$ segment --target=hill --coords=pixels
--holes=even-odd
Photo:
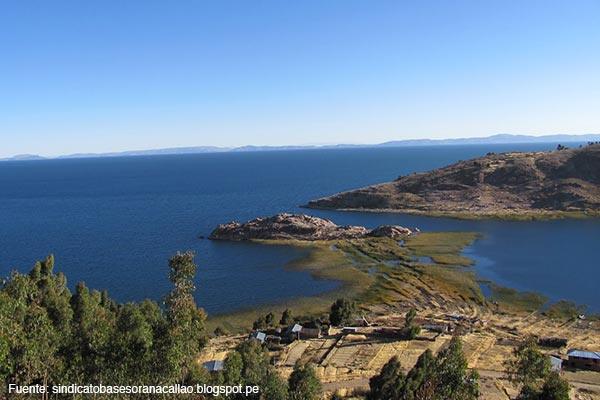
[[[494,154],[466,161],[461,161],[449,166],[431,171],[400,177],[394,181],[346,192],[309,202],[308,208],[385,211],[451,216],[467,218],[489,217],[518,218],[551,217],[600,213],[600,144],[593,144],[585,147],[545,152],[517,152]]]

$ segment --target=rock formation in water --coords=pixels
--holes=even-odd
[[[251,240],[302,240],[307,241],[363,238],[369,236],[399,238],[407,236],[413,233],[409,229],[399,226],[383,226],[370,231],[366,227],[352,226],[339,226],[329,220],[302,214],[298,215],[290,214],[278,214],[272,217],[260,218],[241,224],[234,221],[227,224],[221,224],[211,233],[209,238],[215,240],[230,240],[234,241]]]
[[[440,169],[401,177],[394,181],[342,193],[310,202],[306,207],[326,209],[371,210],[424,214],[440,214],[452,216],[511,216],[560,215],[565,212],[587,213],[597,215],[600,211],[600,144],[592,144],[584,147],[545,152],[515,152],[495,154],[457,163]]]

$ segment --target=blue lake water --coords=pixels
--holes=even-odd
[[[91,288],[106,289],[119,301],[137,301],[147,298],[158,299],[169,290],[167,258],[178,250],[195,250],[199,266],[196,300],[211,314],[325,291],[337,287],[335,282],[313,280],[308,273],[284,269],[286,263],[303,255],[304,250],[242,243],[212,242],[204,239],[218,223],[247,220],[280,212],[305,212],[331,219],[339,224],[354,224],[372,227],[383,224],[396,224],[428,230],[462,230],[483,232],[485,236],[467,251],[478,261],[477,273],[502,285],[524,290],[537,290],[553,300],[565,298],[590,305],[592,309],[600,310],[600,297],[595,292],[600,273],[595,246],[600,238],[600,219],[533,222],[465,221],[394,214],[343,212],[300,209],[309,200],[347,190],[394,179],[398,176],[439,167],[494,151],[552,149],[556,144],[532,144],[528,145],[503,145],[316,150],[57,160],[0,163],[0,275],[7,275],[10,270],[28,271],[35,260],[54,252],[57,260],[56,270],[66,273],[71,286],[83,279]]]

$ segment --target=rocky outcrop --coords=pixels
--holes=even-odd
[[[367,236],[376,237],[387,237],[397,239],[405,237],[413,233],[410,229],[404,227],[391,225],[385,225],[376,228],[369,232]]]
[[[211,234],[209,238],[213,240],[229,240],[233,241],[254,240],[298,240],[309,241],[363,238],[369,236],[375,236],[380,237],[385,236],[394,238],[405,237],[412,233],[409,229],[398,226],[383,226],[370,231],[366,227],[354,226],[339,226],[329,220],[302,214],[298,215],[290,214],[279,214],[271,217],[260,218],[241,224],[234,221],[227,224],[220,224]]]
[[[438,214],[464,216],[489,216],[550,214],[554,212],[580,212],[594,214],[600,213],[600,145],[590,145],[582,148],[545,152],[519,152],[496,154],[457,163],[437,170],[400,177],[396,181],[363,188],[312,201],[308,204],[309,208],[389,211],[424,214]]]

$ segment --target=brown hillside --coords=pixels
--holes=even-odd
[[[504,216],[567,215],[571,213],[597,214],[600,210],[600,145],[591,145],[582,148],[545,152],[519,152],[494,154],[458,163],[432,171],[399,177],[396,181],[367,187],[312,201],[307,206],[313,208],[365,210],[373,210],[469,217]]]

